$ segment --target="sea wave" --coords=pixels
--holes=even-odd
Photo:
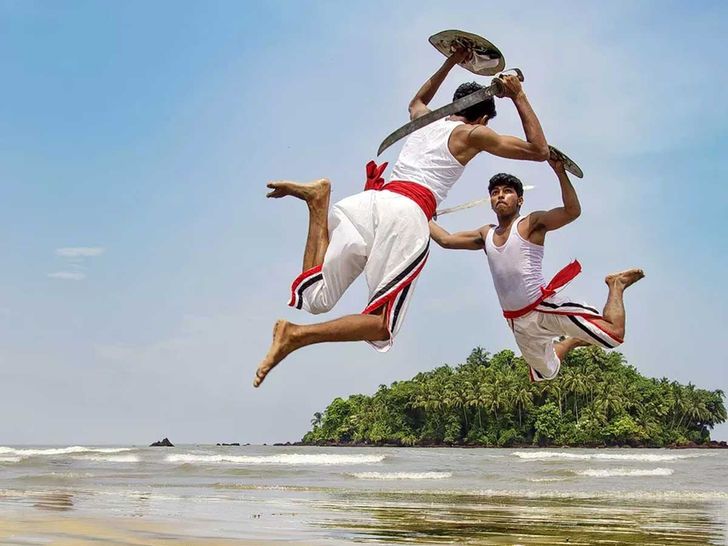
[[[512,455],[525,460],[602,460],[633,461],[652,462],[671,461],[698,457],[700,455],[682,454],[666,454],[632,453],[628,454],[622,453],[582,453],[539,451],[532,452],[514,452]]]
[[[360,473],[352,473],[351,475],[359,479],[378,480],[412,480],[445,479],[452,477],[452,472],[392,472],[388,473],[376,472],[362,472]]]
[[[675,472],[669,468],[640,469],[618,468],[613,469],[588,469],[576,472],[579,475],[593,477],[608,477],[631,476],[670,476]]]
[[[49,472],[47,473],[37,473],[18,476],[16,479],[23,482],[34,482],[57,481],[62,481],[84,479],[96,477],[95,475],[90,473],[66,472]]]
[[[474,495],[478,497],[499,498],[558,499],[581,499],[586,500],[593,499],[597,500],[610,499],[636,501],[651,501],[660,500],[684,502],[689,501],[719,501],[728,502],[728,491],[683,491],[675,490],[625,491],[551,491],[495,490],[489,489],[468,492],[458,491],[444,491],[432,492],[426,491],[416,492],[420,494],[449,495],[455,493]],[[414,492],[406,492],[410,494]]]
[[[372,464],[382,462],[386,455],[365,455],[361,454],[349,455],[327,454],[293,454],[262,456],[218,455],[183,454],[168,455],[165,460],[171,463],[194,464],[214,464],[218,463],[227,464],[258,465],[337,465]]]
[[[8,464],[20,462],[23,458],[16,456],[0,456],[0,464]]]
[[[140,461],[140,457],[133,455],[84,455],[82,456],[77,456],[73,457],[73,459],[81,461],[113,462],[118,463],[135,463]]]
[[[69,454],[92,453],[118,453],[132,450],[134,448],[99,448],[79,446],[73,446],[62,448],[53,448],[33,449],[5,447],[0,447],[0,455],[8,455],[24,457],[41,456],[53,456]]]

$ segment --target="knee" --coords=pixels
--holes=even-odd
[[[326,302],[315,301],[310,303],[308,307],[308,311],[312,314],[316,315],[326,313],[330,311],[333,307],[333,305]]]
[[[389,340],[391,335],[387,326],[385,322],[385,324],[380,325],[376,333],[376,337],[375,341],[385,341]]]
[[[315,315],[329,312],[334,306],[337,300],[338,299],[334,298],[324,290],[319,290],[310,296],[307,302],[307,309],[310,313]]]
[[[390,339],[391,335],[388,324],[386,308],[382,308],[381,312],[377,316],[379,320],[377,329],[375,333],[376,338],[375,341],[386,341]]]

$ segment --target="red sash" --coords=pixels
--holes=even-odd
[[[374,161],[370,161],[366,166],[367,178],[364,190],[380,191],[385,190],[402,195],[411,199],[419,206],[427,217],[428,221],[432,219],[436,210],[436,201],[432,192],[426,187],[414,182],[406,181],[392,181],[385,185],[383,177],[381,176],[389,163],[386,162],[378,166]]]
[[[523,309],[512,311],[503,310],[504,317],[508,319],[515,319],[523,316],[534,310],[541,302],[557,293],[558,290],[573,280],[581,271],[581,267],[578,261],[576,260],[566,266],[553,277],[546,287],[541,287],[541,296],[534,302]]]

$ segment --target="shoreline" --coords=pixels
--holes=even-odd
[[[469,449],[487,448],[506,449],[673,449],[677,450],[684,449],[728,449],[728,441],[711,441],[704,444],[696,444],[692,443],[663,446],[635,445],[605,445],[601,444],[595,445],[552,445],[516,444],[505,446],[494,446],[471,444],[439,444],[405,445],[394,443],[368,443],[346,442],[334,442],[318,443],[296,442],[274,443],[272,447],[343,447],[402,448],[446,448]]]

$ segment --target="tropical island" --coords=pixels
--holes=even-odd
[[[608,446],[657,447],[676,446],[705,446],[710,444],[710,429],[727,419],[723,391],[698,389],[693,384],[683,385],[665,378],[657,379],[644,377],[617,352],[607,353],[596,346],[573,350],[562,363],[561,371],[556,380],[530,383],[526,362],[508,349],[493,355],[478,347],[473,350],[465,362],[454,367],[443,365],[431,371],[420,373],[410,380],[383,385],[371,396],[359,394],[334,399],[323,412],[314,413],[312,430],[306,433],[301,443],[308,445],[478,446],[485,447],[505,447],[530,445],[587,447]]]

